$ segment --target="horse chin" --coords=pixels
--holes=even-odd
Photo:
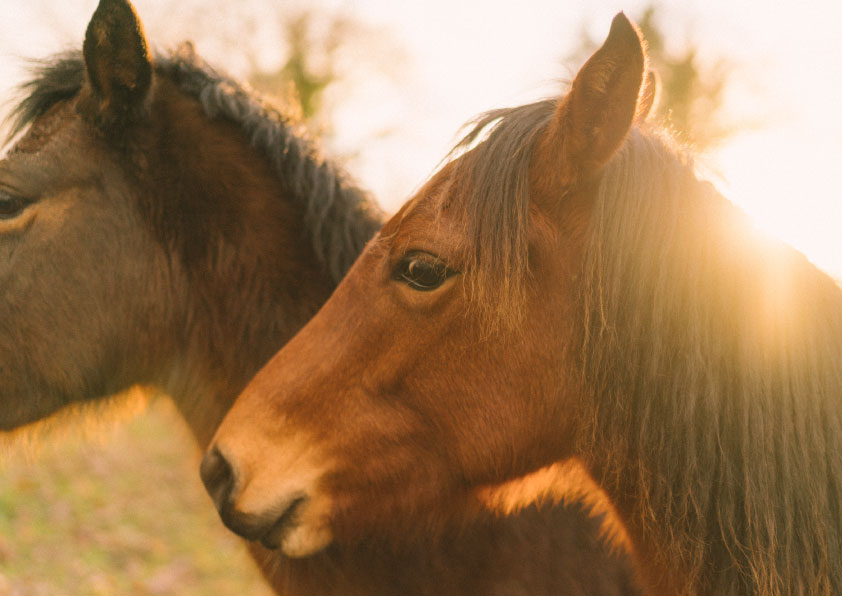
[[[306,499],[300,499],[293,504],[284,515],[289,518],[289,523],[281,524],[280,548],[285,555],[294,558],[301,558],[315,554],[328,546],[333,540],[333,533],[329,526],[330,500],[320,496],[312,496]]]
[[[301,558],[310,556],[319,552],[328,546],[333,540],[333,535],[329,528],[324,525],[313,526],[305,525],[297,525],[286,532],[283,536],[280,547],[282,552],[287,556],[291,558]]]

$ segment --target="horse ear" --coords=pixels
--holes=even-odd
[[[571,184],[587,176],[605,163],[621,145],[631,126],[637,111],[645,67],[645,54],[639,33],[622,12],[613,19],[608,38],[585,64],[575,78],[570,91],[557,110],[549,132],[556,137],[553,142],[560,142],[564,181]]]
[[[110,120],[124,120],[138,111],[144,102],[150,90],[152,77],[152,63],[142,24],[128,0],[101,0],[87,28],[83,46],[83,52],[89,81],[101,115]]]
[[[635,116],[635,122],[644,122],[657,104],[660,90],[660,81],[657,73],[653,70],[647,70],[643,88],[640,95],[640,98]]]

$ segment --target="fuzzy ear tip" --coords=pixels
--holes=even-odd
[[[134,11],[132,4],[127,0],[99,0],[98,4],[98,8],[106,9],[113,8],[128,8]]]
[[[123,105],[127,102],[135,104],[145,97],[150,87],[152,76],[152,60],[142,24],[130,0],[100,0],[86,30],[82,49],[89,82],[95,93],[109,105]]]
[[[97,35],[105,35],[107,31],[122,24],[129,23],[133,24],[139,23],[139,19],[133,5],[127,0],[99,0],[98,4],[94,12],[86,30],[85,43],[95,44]]]
[[[615,38],[636,46],[641,46],[641,36],[637,28],[622,11],[615,15],[612,21],[608,38]]]
[[[612,20],[611,27],[611,31],[620,30],[633,31],[634,27],[631,22],[622,10],[616,14]]]
[[[94,17],[106,18],[106,15],[125,15],[126,13],[135,14],[135,10],[132,4],[127,0],[99,0],[96,8],[94,12]]]

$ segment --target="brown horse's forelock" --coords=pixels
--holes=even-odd
[[[634,130],[621,151],[604,170],[594,208],[585,277],[583,369],[595,393],[594,427],[583,433],[581,448],[600,455],[617,476],[602,479],[614,487],[638,487],[645,505],[637,514],[671,561],[682,560],[696,588],[710,594],[827,595],[842,592],[842,289],[793,250],[754,234],[746,218],[707,183],[696,180],[691,164],[655,134]],[[654,520],[665,520],[669,528],[656,527]]]
[[[337,284],[382,222],[382,214],[372,199],[352,182],[345,172],[321,156],[315,142],[306,135],[302,127],[278,108],[248,88],[216,71],[197,57],[190,44],[184,44],[170,55],[156,56],[156,73],[172,80],[182,92],[197,99],[208,117],[230,121],[241,129],[254,147],[264,154],[291,197],[302,203],[306,211],[306,232],[310,237],[315,252]],[[31,123],[55,105],[78,94],[84,84],[86,73],[81,51],[72,51],[33,63],[31,68],[32,78],[19,88],[24,98],[10,114],[10,138],[16,136]]]
[[[488,111],[474,120],[472,129],[457,145],[450,154],[464,152],[454,164],[454,173],[456,198],[450,207],[455,210],[454,218],[464,226],[466,282],[472,305],[478,309],[490,329],[514,328],[523,313],[524,291],[529,272],[528,256],[529,168],[536,142],[551,120],[558,100],[546,100],[518,107]]]

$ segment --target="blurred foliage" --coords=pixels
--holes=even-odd
[[[314,25],[314,13],[310,11],[303,11],[292,17],[284,20],[281,24],[285,34],[287,49],[287,58],[279,68],[268,70],[262,69],[252,57],[252,72],[248,80],[254,87],[272,95],[288,98],[299,106],[301,117],[306,120],[312,120],[318,116],[324,117],[323,97],[326,89],[339,78],[336,67],[336,59],[337,51],[348,42],[349,36],[354,29],[354,23],[348,17],[338,16],[332,17],[324,35],[319,35]],[[321,60],[314,60],[314,48],[318,48],[322,55]]]
[[[301,0],[280,3],[275,0],[240,0],[233,2],[222,0],[135,0],[136,7],[154,46],[172,46],[185,39],[195,42],[204,58],[244,79],[261,92],[286,100],[319,136],[330,136],[332,129],[331,115],[339,108],[338,102],[331,102],[330,95],[340,90],[342,98],[350,95],[357,86],[377,79],[391,84],[398,79],[406,62],[406,55],[400,43],[390,31],[361,22],[346,8],[331,9]],[[88,19],[90,6],[58,3],[53,0],[28,0],[27,9],[39,22],[47,24],[52,36],[71,46],[80,42],[84,29],[69,26],[67,15],[74,11]]]
[[[370,94],[373,87],[382,90],[376,97],[388,96],[388,90],[403,80],[409,59],[402,45],[390,30],[365,23],[346,11],[330,11],[310,5],[280,7],[268,6],[260,22],[243,20],[241,38],[259,37],[260,32],[272,31],[278,43],[272,44],[274,51],[266,52],[267,45],[255,42],[239,44],[238,52],[246,56],[248,67],[246,77],[251,86],[262,92],[285,100],[288,108],[305,122],[308,129],[317,135],[323,144],[330,145],[334,134],[334,118],[346,105]],[[358,142],[358,147],[366,147],[395,133],[393,123],[385,123]],[[334,159],[348,161],[359,155],[358,149],[333,148]]]
[[[649,66],[656,71],[660,84],[655,116],[671,129],[680,140],[698,149],[713,149],[743,128],[728,119],[724,105],[724,92],[734,73],[734,64],[724,57],[715,58],[712,62],[704,62],[700,57],[699,48],[688,43],[679,51],[669,51],[664,38],[675,39],[674,35],[664,33],[658,20],[659,11],[658,5],[653,3],[647,6],[640,17],[635,19],[646,41],[648,48]],[[602,42],[593,38],[583,26],[580,44],[566,59],[572,64],[582,64]]]

